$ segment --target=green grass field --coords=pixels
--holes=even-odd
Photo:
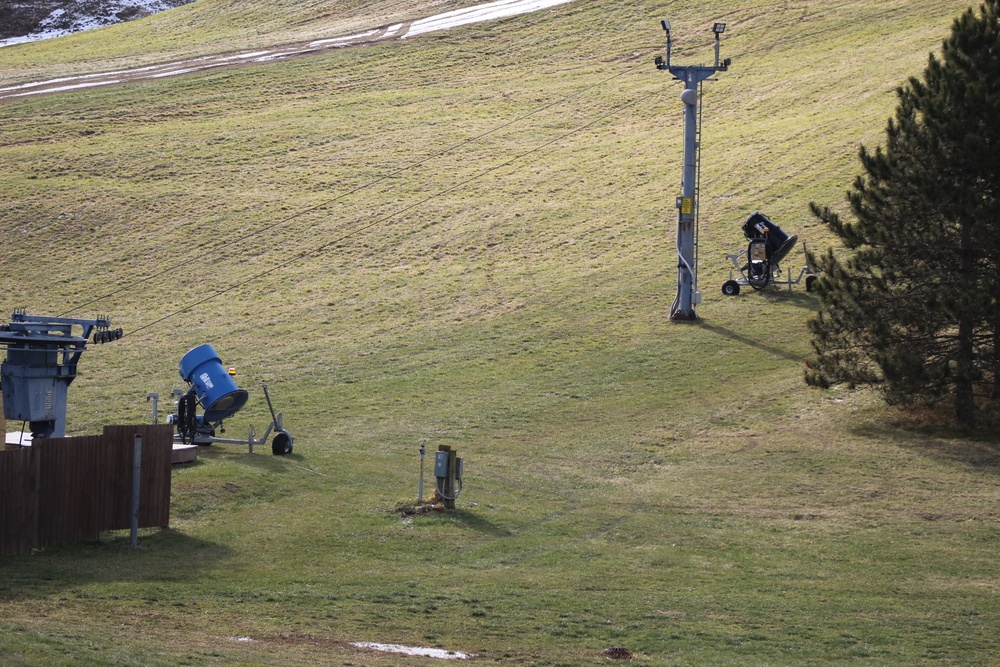
[[[150,419],[146,394],[181,386],[176,363],[190,347],[212,342],[252,397],[228,425],[231,436],[269,421],[259,383],[266,382],[296,444],[289,458],[224,444],[201,450],[198,463],[174,469],[171,528],[145,530],[135,551],[125,535],[0,560],[0,665],[441,665],[443,661],[356,649],[350,642],[380,642],[463,651],[481,665],[602,665],[604,648],[625,645],[642,665],[991,665],[1000,656],[997,546],[1000,455],[993,437],[952,433],[938,416],[890,411],[867,393],[806,388],[807,321],[818,302],[803,290],[722,296],[728,253],[745,244],[739,225],[756,208],[818,250],[832,242],[807,210],[811,200],[843,211],[860,144],[877,145],[895,105],[894,88],[919,73],[967,3],[938,0],[736,1],[723,12],[703,2],[578,1],[538,13],[367,47],[278,62],[0,103],[0,216],[7,306],[39,314],[110,315],[127,337],[87,351],[69,395],[69,430],[76,435]],[[465,5],[458,2],[200,0],[149,19],[41,43],[0,49],[0,85],[349,33]],[[733,67],[705,86],[700,273],[703,296],[698,323],[670,323],[665,315],[677,289],[673,231],[681,172],[681,85],[651,63],[663,50],[662,17],[672,20],[678,63],[712,61],[711,22],[728,21],[722,52]],[[416,500],[420,442],[455,447],[466,463],[465,489],[454,512],[404,517],[398,509]]]

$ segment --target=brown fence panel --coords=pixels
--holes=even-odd
[[[127,435],[121,433],[109,435],[106,431],[102,437],[105,460],[95,491],[99,491],[99,524],[103,530],[123,528],[129,527],[129,511],[131,494],[132,452],[135,430],[131,428]]]
[[[139,527],[166,527],[169,523],[172,464],[172,451],[174,427],[169,424],[145,425],[117,425],[104,427],[103,437],[108,453],[116,457],[114,465],[105,466],[105,479],[102,485],[105,495],[102,530],[127,529],[131,524],[130,508],[131,504],[133,455],[133,447],[136,434],[143,437],[140,478],[140,500]]]
[[[166,527],[169,523],[172,464],[173,425],[106,426],[102,436],[87,436],[34,440],[28,449],[0,451],[0,555],[25,553],[34,548],[98,539],[100,531],[131,528],[131,501],[135,435],[142,435],[143,443],[140,476],[139,527]]]
[[[39,458],[38,528],[37,546],[48,546],[77,543],[81,541],[98,539],[100,530],[100,491],[97,485],[104,462],[102,437],[98,436],[80,436],[67,438],[33,439],[31,447]]]
[[[0,450],[0,555],[11,555],[29,552],[35,546],[37,534],[38,500],[38,459],[33,450],[28,449]]]

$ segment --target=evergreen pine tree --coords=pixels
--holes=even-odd
[[[986,0],[976,14],[971,8],[955,21],[938,60],[932,53],[922,79],[912,78],[897,90],[899,104],[887,127],[885,148],[859,150],[864,174],[856,179],[847,197],[855,221],[846,222],[829,209],[811,205],[814,214],[838,236],[849,251],[840,255],[830,251],[812,260],[825,273],[817,284],[821,312],[809,323],[815,353],[805,377],[810,384],[824,386],[840,383],[878,386],[891,404],[952,398],[956,419],[967,425],[975,424],[976,400],[1000,398],[1000,0]]]

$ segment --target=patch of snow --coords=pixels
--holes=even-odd
[[[16,95],[12,95],[12,97],[22,96],[26,96],[43,92],[49,93],[66,91],[83,88],[90,88],[98,86],[110,85],[120,83],[122,81],[118,79],[112,79],[110,80],[104,80],[97,82],[82,83],[58,87],[47,88],[45,91],[35,91],[23,93]]]
[[[447,29],[478,22],[500,19],[524,13],[532,12],[566,3],[572,0],[499,0],[493,2],[462,9],[456,10],[413,22],[404,38],[439,30]]]
[[[352,36],[332,38],[314,41],[308,45],[312,46],[330,45],[340,42],[348,43],[357,40],[376,35],[380,31],[376,29],[377,30],[372,30]]]
[[[161,78],[180,75],[208,69],[211,66],[202,66],[200,67],[194,67],[186,68],[164,72],[156,73],[149,75],[149,78]]]
[[[34,31],[26,35],[0,40],[0,47],[52,38],[115,24],[161,12],[187,3],[193,0],[85,0],[75,3],[72,11],[65,8],[56,9],[40,22]],[[573,0],[497,0],[489,3],[452,11],[415,21],[406,28],[402,38],[479,22],[499,19],[565,4]],[[311,46],[357,41],[378,34],[377,29],[351,36],[314,41]],[[404,24],[398,24],[389,28],[390,33],[404,30]]]
[[[272,53],[253,58],[254,62],[264,62],[307,54],[319,50],[315,48],[310,49],[302,49],[293,51]]]
[[[246,58],[250,59],[267,55],[271,52],[267,51],[261,51],[259,52],[254,52],[250,53],[233,55],[220,58],[218,59],[221,61],[237,60]]]
[[[53,79],[42,82],[31,82],[3,88],[0,88],[0,93],[38,86],[43,84],[47,85],[69,81],[76,81],[93,78],[111,76],[158,68],[163,66],[149,66],[151,67],[139,68],[132,70],[126,70],[82,75]]]
[[[273,61],[323,49],[366,44],[382,40],[402,39],[414,35],[536,11],[568,3],[573,0],[498,0],[491,2],[441,14],[409,23],[402,23],[349,36],[314,41],[303,45],[286,45],[283,51],[256,51],[225,55],[203,56],[190,60],[118,71],[83,75],[22,84],[0,89],[0,99],[17,97],[131,81],[175,76],[240,63]],[[148,4],[163,2],[177,6],[191,0],[142,0]],[[106,0],[83,0],[81,4]],[[73,81],[73,85],[58,86],[58,84]],[[116,0],[135,2],[139,0]]]
[[[23,433],[19,431],[17,432],[6,432],[5,437],[5,444],[28,446],[32,440],[32,434],[28,432]]]
[[[383,652],[395,653],[413,656],[418,656],[452,660],[464,660],[469,658],[468,654],[461,652],[455,652],[442,649],[419,647],[412,647],[403,645],[378,643],[372,642],[352,642],[352,646]]]
[[[400,33],[401,39],[435,31],[448,29],[481,22],[500,19],[565,4],[573,0],[496,0],[496,1],[451,11],[423,19],[414,21],[410,24],[393,24],[385,31],[389,34]],[[328,45],[335,45],[340,42],[348,43],[362,40],[367,37],[375,36],[379,31],[374,30],[349,36],[313,41],[309,46]]]
[[[0,40],[0,47],[53,38],[115,24],[161,12],[185,4],[193,0],[84,0],[66,4],[72,8],[64,7],[54,10],[40,22],[30,34]]]

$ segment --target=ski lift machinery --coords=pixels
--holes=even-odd
[[[747,248],[725,256],[732,262],[729,279],[722,284],[722,294],[729,296],[739,295],[741,286],[749,286],[756,290],[762,290],[769,285],[786,286],[791,290],[792,285],[805,281],[806,290],[811,292],[817,276],[808,260],[794,279],[792,269],[785,272],[780,268],[780,262],[785,259],[797,242],[797,236],[790,236],[760,211],[755,211],[743,222],[742,231],[748,242]]]
[[[112,342],[123,337],[123,329],[110,329],[110,318],[103,316],[93,319],[85,319],[29,315],[23,308],[14,311],[9,324],[0,325],[0,346],[6,347],[6,357],[0,366],[2,378],[3,412],[6,419],[29,423],[32,438],[59,438],[66,435],[67,389],[76,377],[78,364],[90,337],[98,344]]]

